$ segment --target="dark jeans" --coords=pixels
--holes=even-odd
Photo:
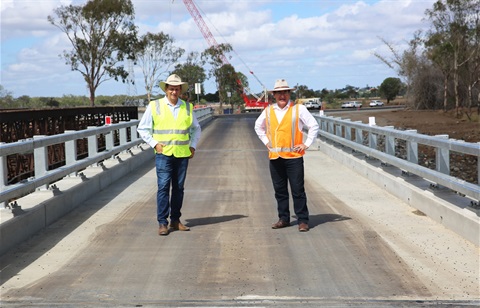
[[[278,158],[270,161],[270,172],[277,202],[278,218],[284,221],[290,222],[289,198],[288,185],[289,182],[292,195],[294,210],[299,223],[301,222],[308,223],[309,219],[309,212],[307,206],[307,199],[304,187],[304,161],[302,156],[301,158],[289,159]]]
[[[171,221],[179,221],[181,215],[181,211],[184,195],[184,186],[188,165],[189,158],[177,158],[173,156],[166,156],[162,154],[156,154],[156,167],[158,191],[157,192],[157,219],[159,224],[168,224],[168,220],[169,213]],[[171,199],[170,196],[170,185],[171,187]]]

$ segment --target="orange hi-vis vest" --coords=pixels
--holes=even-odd
[[[280,123],[279,123],[275,113],[273,105],[266,108],[266,131],[269,142],[269,159],[276,159],[280,157],[287,159],[302,157],[306,151],[294,152],[294,146],[303,143],[303,134],[299,127],[299,113],[298,106],[290,102],[288,110]]]

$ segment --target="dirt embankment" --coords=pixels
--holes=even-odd
[[[467,142],[480,142],[480,117],[476,114],[472,115],[471,121],[465,114],[461,118],[457,118],[453,112],[433,111],[399,110],[392,111],[386,110],[372,110],[372,113],[364,111],[360,112],[355,111],[338,114],[341,118],[348,118],[354,121],[361,121],[368,124],[368,116],[374,116],[377,126],[393,126],[398,129],[416,129],[420,134],[431,135],[448,135],[453,139],[463,140]]]

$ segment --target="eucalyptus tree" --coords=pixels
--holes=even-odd
[[[222,87],[218,89],[220,97],[226,98],[226,102],[228,102],[234,110],[234,106],[242,102],[239,98],[244,89],[245,76],[243,75],[241,79],[239,77],[241,73],[237,73],[233,67],[233,66],[229,64],[225,64],[218,69],[217,75],[222,81]]]
[[[357,98],[359,93],[358,92],[357,88],[351,85],[348,85],[348,83],[345,87],[346,94],[351,98]]]
[[[172,66],[175,65],[185,52],[185,50],[179,47],[174,46],[174,39],[169,35],[162,32],[155,34],[148,32],[140,38],[136,50],[136,55],[137,63],[141,66],[143,74],[147,96],[149,102],[155,86],[157,86],[161,76],[169,71]]]
[[[208,73],[209,77],[214,77],[215,79],[217,90],[219,91],[220,101],[220,109],[224,108],[223,107],[223,102],[227,101],[226,92],[221,89],[225,87],[226,82],[227,81],[223,79],[225,76],[221,70],[221,67],[225,65],[230,65],[225,55],[233,50],[232,46],[229,44],[218,44],[218,45],[210,47],[203,51],[201,55],[202,60],[203,60],[211,67]]]
[[[235,84],[231,86],[233,91],[232,95],[236,100],[238,97],[238,102],[241,104],[245,103],[244,102],[244,97],[251,93],[247,92],[250,91],[249,86],[248,77],[244,74],[240,72],[236,72],[236,77]],[[263,93],[259,93],[261,94],[257,94],[258,97],[262,98]],[[268,98],[263,98],[266,99]]]
[[[432,24],[431,28],[428,34],[427,45],[430,49],[430,55],[432,60],[441,67],[444,74],[451,72],[453,80],[455,101],[455,107],[458,115],[462,100],[462,97],[471,97],[472,89],[472,85],[478,85],[480,80],[479,71],[480,69],[478,64],[480,49],[480,0],[438,0],[434,4],[432,9],[425,11]],[[466,85],[465,90],[461,90],[462,85]],[[471,104],[471,98],[468,103]]]
[[[200,54],[197,52],[190,52],[187,56],[186,61],[182,63],[176,65],[173,72],[181,77],[183,81],[188,82],[189,87],[186,95],[188,100],[192,100],[195,94],[195,83],[203,84],[206,79],[206,73],[204,67],[205,61],[200,58]]]
[[[403,82],[406,86],[407,92],[407,104],[413,105],[417,110],[418,108],[415,96],[415,85],[418,84],[418,78],[420,78],[422,72],[424,61],[423,56],[422,33],[418,31],[414,33],[414,37],[408,43],[408,48],[402,51],[398,49],[398,47],[382,38],[380,38],[390,51],[392,55],[391,57],[387,57],[375,52],[374,55],[382,62],[392,69],[401,77]]]
[[[134,7],[131,0],[89,0],[83,5],[63,5],[55,9],[53,15],[48,16],[48,21],[66,34],[73,48],[69,51],[64,51],[60,57],[64,58],[67,65],[71,65],[71,70],[81,72],[89,90],[91,106],[95,106],[95,93],[98,87],[104,82],[111,79],[127,82],[128,72],[123,66],[124,60],[135,60],[134,49],[136,45],[137,29],[134,23]]]
[[[308,86],[304,85],[298,85],[294,88],[296,88],[295,93],[296,91],[297,98],[305,98],[309,97],[307,93],[309,90]]]
[[[4,88],[4,86],[0,84],[0,108],[11,108],[15,107],[13,103],[15,101],[13,96],[13,92],[10,91]]]
[[[452,74],[453,68],[453,63],[452,58],[453,54],[452,45],[444,41],[444,35],[439,33],[432,34],[426,39],[425,44],[427,48],[426,54],[428,58],[435,64],[442,73],[443,77],[443,108],[446,112],[448,108],[448,92],[449,82]]]

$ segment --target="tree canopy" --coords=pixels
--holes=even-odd
[[[382,94],[387,100],[387,105],[390,101],[394,100],[399,93],[402,87],[402,83],[400,79],[398,78],[390,77],[385,79],[382,83],[379,88],[379,90]]]
[[[95,103],[95,93],[100,84],[110,79],[126,81],[129,74],[122,64],[124,60],[131,60],[135,59],[134,50],[137,34],[137,29],[134,23],[134,8],[131,0],[89,0],[83,5],[74,5],[62,6],[54,10],[54,15],[48,16],[48,21],[66,34],[73,48],[72,50],[63,52],[63,57],[72,70],[80,72],[87,84],[90,94],[90,100],[92,107]]]
[[[480,113],[480,0],[438,0],[425,12],[426,18],[430,23],[430,27],[427,32],[417,31],[405,51],[400,52],[389,42],[383,41],[388,47],[394,56],[390,59],[382,55],[374,54],[383,62],[397,71],[398,75],[404,78],[410,103],[417,109],[436,109],[442,108],[446,110],[455,108],[458,116],[460,108],[466,107],[468,117],[472,110],[472,106],[477,106],[477,112]]]
[[[223,86],[228,83],[228,80],[224,80],[224,78],[229,76],[221,69],[225,65],[230,65],[229,63],[225,63],[226,54],[234,50],[230,44],[218,44],[220,45],[210,47],[203,51],[201,55],[202,60],[209,64],[211,68],[209,72],[209,77],[214,77],[215,79],[220,98],[220,104],[227,101],[226,92],[221,89],[225,87]]]
[[[154,87],[158,85],[160,78],[163,74],[167,73],[170,67],[176,64],[185,51],[184,49],[174,46],[174,39],[169,35],[162,32],[155,34],[148,32],[141,37],[138,43],[136,51],[136,56],[138,63],[142,69],[145,84],[145,88],[147,95],[147,100],[150,101],[154,88]]]
[[[196,52],[190,52],[187,56],[186,62],[176,65],[173,72],[181,77],[183,81],[188,82],[189,87],[186,95],[188,100],[190,100],[194,97],[195,93],[195,83],[203,84],[206,79],[206,75],[205,70],[202,66],[206,63],[200,58],[200,54]]]

